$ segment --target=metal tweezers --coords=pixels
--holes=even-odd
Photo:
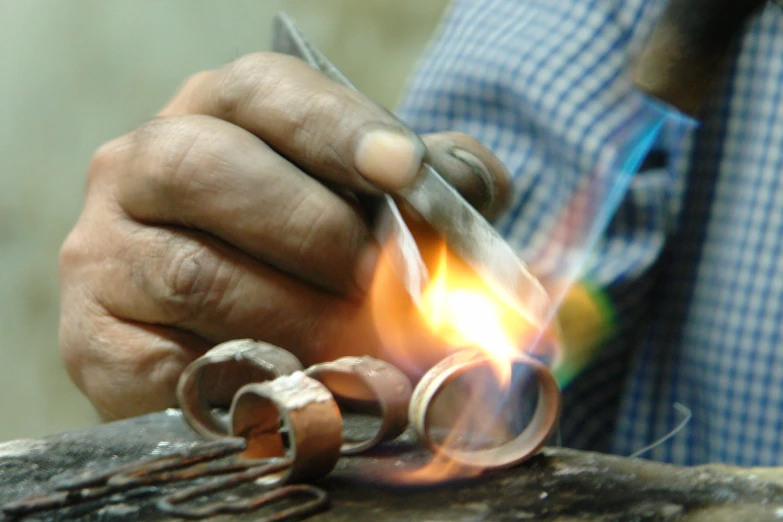
[[[525,314],[532,323],[542,325],[551,320],[551,306],[548,294],[510,246],[480,214],[428,163],[424,163],[412,185],[398,192],[377,197],[374,203],[374,227],[376,238],[382,246],[396,275],[414,302],[418,305],[423,290],[429,279],[428,271],[415,240],[401,214],[397,202],[403,202],[412,208],[437,232],[443,237],[448,247],[477,272],[506,302]],[[278,52],[299,57],[333,80],[349,88],[356,89],[347,79],[302,33],[289,16],[280,12],[274,21],[273,49]]]

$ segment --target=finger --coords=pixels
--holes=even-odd
[[[390,113],[352,89],[334,82],[303,61],[289,56],[271,53],[259,53],[245,56],[219,70],[205,72],[192,77],[160,115],[204,114],[228,121],[251,132],[306,171],[330,181],[365,191],[390,190],[407,185],[419,170],[425,150],[422,141]]]
[[[365,334],[360,325],[360,305],[319,290],[260,263],[207,235],[183,230],[142,226],[128,220],[122,227],[114,226],[111,234],[121,239],[110,259],[93,263],[88,279],[97,302],[121,320],[175,327],[192,333],[214,344],[237,338],[253,338],[274,344],[290,351],[307,362],[325,360],[348,333],[355,338]],[[361,350],[372,350],[372,339],[362,338],[352,343]]]
[[[157,119],[142,127],[129,138],[134,143],[112,162],[123,172],[115,176],[114,196],[122,208],[136,220],[149,223],[178,225],[207,232],[255,258],[306,281],[339,294],[360,294],[367,290],[378,253],[364,219],[356,208],[277,154],[252,134],[232,124],[207,116],[183,116]],[[99,160],[97,164],[103,168],[113,160]],[[116,147],[109,154],[116,154]]]
[[[59,337],[59,346],[67,369],[73,381],[90,400],[105,421],[124,418],[161,410],[176,405],[174,390],[179,376],[185,366],[212,345],[195,335],[175,328],[143,324],[119,320],[84,295],[85,285],[64,285],[62,295],[62,307]]]
[[[210,248],[166,235],[179,236],[176,231],[160,231],[129,221],[103,218],[97,228],[88,205],[79,225],[64,243],[60,258],[62,289],[60,347],[70,375],[106,419],[125,417],[159,410],[174,405],[174,390],[179,375],[186,365],[214,345],[230,339],[251,337],[273,343],[288,349],[307,365],[347,355],[372,354],[378,350],[378,343],[366,313],[325,293],[290,290],[297,283],[284,277],[259,284],[252,276],[231,276],[231,260],[215,260],[198,250]],[[153,234],[164,240],[162,245],[150,240],[146,234]],[[116,223],[126,223],[134,232],[118,227]]]
[[[492,152],[469,135],[453,132],[426,135],[422,137],[428,149],[427,158],[431,165],[479,211],[490,221],[497,219],[509,206],[511,199],[511,176],[507,169]]]

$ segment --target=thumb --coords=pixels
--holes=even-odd
[[[450,132],[425,135],[422,138],[427,148],[427,161],[477,210],[490,221],[497,219],[509,206],[511,198],[511,177],[509,172],[494,154],[472,137],[461,133]]]

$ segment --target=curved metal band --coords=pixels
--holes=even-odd
[[[216,346],[187,366],[180,377],[176,391],[177,398],[185,419],[194,431],[207,438],[218,439],[228,435],[228,427],[211,412],[214,406],[229,406],[234,393],[245,384],[270,380],[302,370],[302,365],[293,354],[273,345],[248,339],[225,342]]]
[[[555,429],[561,408],[561,394],[553,375],[546,366],[534,359],[524,356],[517,357],[512,363],[528,366],[533,370],[537,378],[539,392],[536,408],[530,421],[521,433],[506,443],[488,449],[474,450],[462,450],[438,444],[431,438],[427,421],[433,400],[449,383],[461,375],[481,367],[490,367],[494,364],[490,358],[478,352],[467,351],[456,353],[444,359],[428,371],[416,387],[411,400],[409,412],[410,422],[421,439],[440,454],[462,465],[479,468],[502,468],[517,464],[529,458],[542,448]]]
[[[331,362],[316,364],[305,370],[306,374],[325,385],[340,405],[342,399],[351,399],[373,401],[378,405],[382,418],[381,426],[373,437],[358,441],[344,441],[341,450],[344,455],[361,453],[383,441],[394,439],[404,432],[408,425],[408,409],[412,391],[410,380],[396,367],[384,361],[365,356],[366,357],[344,357]],[[357,379],[366,390],[358,390],[345,379]],[[373,397],[364,396],[368,390]]]
[[[276,488],[270,491],[265,490],[253,497],[228,498],[192,506],[181,505],[194,498],[203,497],[220,490],[243,483],[244,476],[233,478],[213,480],[202,485],[193,486],[163,498],[156,503],[158,509],[173,516],[191,519],[203,519],[221,514],[233,514],[250,512],[264,506],[286,499],[290,500],[294,497],[302,497],[306,500],[285,508],[263,519],[254,519],[258,522],[277,522],[289,519],[301,519],[323,508],[328,502],[328,497],[325,491],[311,485],[292,485]]]
[[[321,478],[331,471],[339,459],[342,442],[342,420],[339,408],[328,389],[319,382],[307,376],[302,371],[267,382],[247,384],[237,392],[231,405],[230,418],[232,435],[245,438],[248,446],[243,455],[252,459],[279,457],[286,457],[293,461],[290,468],[262,479],[265,484],[277,484]]]

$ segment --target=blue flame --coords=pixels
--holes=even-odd
[[[618,126],[616,131],[603,145],[601,158],[588,181],[589,194],[599,198],[587,213],[578,231],[567,240],[575,244],[561,244],[563,252],[576,253],[563,256],[556,275],[561,291],[558,295],[553,295],[553,314],[558,309],[571,286],[579,280],[589,259],[627,193],[635,175],[658,139],[665,124],[672,120],[694,124],[695,120],[690,120],[674,109],[646,98],[638,93],[632,95],[632,103],[636,103],[635,110]],[[534,373],[522,366],[514,369],[508,395],[494,403],[499,415],[503,409],[518,407],[522,390],[530,390]],[[573,364],[566,369],[567,361],[561,361],[563,371],[559,373],[557,365],[552,370],[561,387],[566,387],[583,368]],[[516,424],[507,426],[512,433],[520,433],[525,420],[530,420],[520,411],[518,416],[506,420]],[[554,361],[541,361],[549,365]]]
[[[604,145],[602,152],[604,160],[599,162],[591,182],[599,184],[595,188],[602,200],[597,203],[595,214],[586,216],[586,225],[579,237],[575,238],[576,245],[565,245],[567,250],[576,251],[577,255],[571,258],[558,276],[558,280],[563,284],[561,293],[553,296],[556,311],[570,288],[581,276],[587,262],[627,193],[633,179],[647,156],[656,143],[661,132],[667,121],[676,120],[694,124],[694,120],[689,120],[674,109],[640,96],[638,106]],[[553,368],[558,384],[563,387],[567,386],[582,368],[566,368],[564,364],[564,371],[558,374],[557,367]],[[530,374],[517,374],[509,389],[518,390],[530,385],[518,379],[530,378]]]

